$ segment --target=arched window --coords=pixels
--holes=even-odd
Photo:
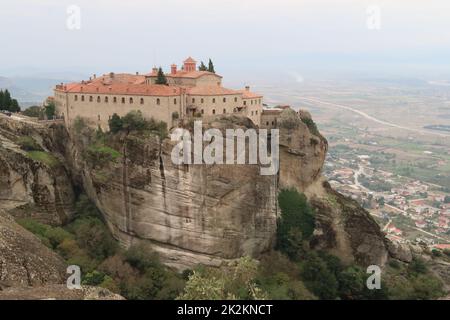
[[[269,126],[269,122],[267,120],[266,125]]]
[[[258,115],[258,111],[256,109],[255,114]]]
[[[109,99],[106,95],[105,99],[105,103],[108,103],[109,101]]]
[[[100,115],[98,115],[98,121],[102,120],[101,119]]]
[[[201,99],[201,103],[204,103],[204,99],[202,97]]]
[[[223,101],[225,104],[226,102],[226,98],[224,96]]]
[[[144,103],[144,98],[141,98],[140,100],[140,104],[143,105]]]
[[[161,99],[157,98],[156,103],[158,105],[160,105],[160,100]]]
[[[93,100],[93,96],[90,96],[89,98],[89,102],[92,102]]]
[[[204,114],[204,109],[201,109],[201,114]]]
[[[174,99],[174,103],[176,106],[177,102],[177,99],[175,97]]]
[[[121,100],[122,104],[125,104],[125,98],[123,96]]]
[[[74,98],[75,101],[78,101],[78,95],[75,95]]]
[[[226,113],[226,109],[224,107],[223,112],[225,115]]]
[[[251,105],[253,105],[253,100],[251,100]]]
[[[133,98],[130,97],[129,99],[129,103],[132,104],[133,104]]]
[[[101,98],[99,95],[97,98],[97,102],[100,103],[101,102]]]
[[[212,100],[212,103],[215,103],[216,101],[216,99],[214,97]]]
[[[192,98],[192,103],[195,103],[195,98]]]
[[[215,109],[214,110],[213,108],[212,113],[215,114]]]
[[[274,121],[272,121],[271,125],[272,123],[272,127],[274,125]]]
[[[245,101],[243,103],[245,107],[247,105],[247,101]]]
[[[113,99],[113,103],[117,103],[117,97],[114,97]]]
[[[85,98],[83,94],[81,97],[81,101],[85,101]]]
[[[237,97],[235,97],[234,100],[234,102],[237,102]]]

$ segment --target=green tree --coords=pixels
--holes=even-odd
[[[111,118],[108,122],[110,131],[113,133],[116,133],[122,130],[123,128],[123,121],[121,117],[116,114],[118,113],[114,113]]]
[[[45,107],[44,111],[47,118],[48,119],[53,119],[55,115],[56,109],[55,103],[52,101],[50,101]]]
[[[198,71],[208,71],[208,69],[202,60],[201,63],[198,69],[200,70]]]
[[[210,72],[215,73],[215,70],[214,65],[211,59],[209,59],[208,70]]]
[[[20,112],[21,110],[20,106],[19,105],[17,100],[16,99],[12,99],[11,101],[10,110],[12,112]]]
[[[302,253],[302,243],[309,240],[313,233],[315,225],[315,220],[313,210],[310,205],[309,205],[305,196],[294,189],[282,189],[278,196],[278,201],[281,211],[281,217],[278,221],[277,232],[277,249],[286,254],[293,260],[297,260]]]
[[[311,252],[306,259],[302,264],[301,269],[301,275],[308,289],[317,296],[322,299],[334,299],[337,297],[338,289],[338,282],[334,274],[329,269],[326,262],[318,256],[315,252]]]
[[[156,82],[154,83],[162,85],[167,85],[167,79],[161,67],[158,70]]]

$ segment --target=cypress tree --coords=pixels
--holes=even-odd
[[[10,92],[6,89],[4,92],[3,101],[3,105],[4,109],[10,111],[11,104],[12,102]]]
[[[201,65],[199,67],[199,71],[208,71],[208,69],[204,63],[205,62],[201,61]]]
[[[215,73],[215,71],[213,63],[211,59],[209,59],[208,71],[214,73]]]
[[[10,109],[11,112],[17,112],[21,111],[20,107],[17,100],[16,99],[12,99]]]
[[[160,67],[158,71],[157,78],[155,83],[158,84],[167,85],[167,79],[161,67]]]
[[[3,90],[0,90],[0,110],[4,110],[4,94]]]

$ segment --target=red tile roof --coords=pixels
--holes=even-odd
[[[239,90],[240,94],[241,92],[242,94],[243,99],[262,98],[263,97],[262,95],[252,92],[251,92],[247,90]]]
[[[192,71],[176,70],[178,71],[174,74],[170,73],[167,73],[164,75],[168,78],[190,78],[194,79],[207,75],[213,75],[217,77],[222,78],[220,75],[206,71]],[[149,74],[147,75],[151,77],[155,77],[157,76],[157,72],[153,72]]]
[[[184,62],[185,63],[196,63],[196,62],[193,58],[189,56]]]

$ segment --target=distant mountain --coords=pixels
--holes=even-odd
[[[34,104],[39,104],[52,94],[53,89],[56,84],[63,82],[65,83],[80,79],[81,78],[75,76],[75,74],[70,75],[66,74],[49,74],[38,74],[31,76],[10,76],[8,77],[0,76],[0,89],[7,89],[11,92],[12,96],[18,100],[20,105],[27,106]]]

